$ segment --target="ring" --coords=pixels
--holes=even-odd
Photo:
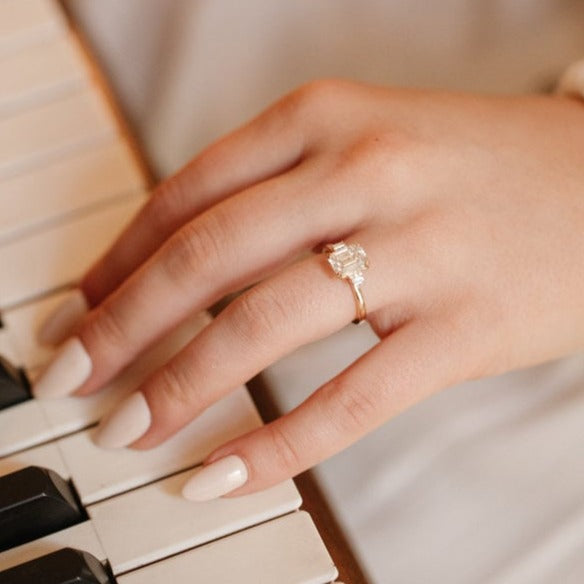
[[[329,244],[324,247],[323,251],[327,256],[327,260],[337,277],[341,279],[347,280],[351,288],[355,300],[356,308],[356,317],[352,322],[358,324],[366,318],[367,314],[366,307],[361,288],[364,281],[364,271],[368,269],[369,263],[367,255],[363,248],[357,244],[347,244],[343,241],[333,244]]]

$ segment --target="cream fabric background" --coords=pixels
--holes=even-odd
[[[246,0],[69,0],[69,7],[88,31],[117,92],[161,177],[176,169],[204,145],[257,112],[281,94],[312,78],[338,76],[379,83],[451,88],[493,92],[522,92],[549,85],[568,63],[584,54],[584,3],[580,0],[444,0],[438,3],[419,0]],[[403,414],[349,450],[320,466],[317,473],[373,582],[408,584],[444,583],[455,584],[573,584],[584,582],[584,357],[579,357],[451,389]],[[350,327],[330,339],[303,349],[266,372],[284,407],[290,407],[376,340],[367,327]]]

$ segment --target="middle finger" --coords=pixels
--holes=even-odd
[[[226,294],[243,288],[304,249],[311,248],[320,242],[339,239],[363,219],[364,211],[357,198],[340,200],[332,183],[319,180],[317,189],[318,170],[308,162],[282,175],[254,186],[216,205],[187,224],[174,235],[120,287],[86,317],[75,336],[65,343],[53,362],[35,384],[33,391],[37,397],[60,397],[75,392],[86,394],[95,391],[121,371],[152,343],[173,328],[191,312],[205,308]]]

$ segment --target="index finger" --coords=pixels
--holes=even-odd
[[[160,184],[148,201],[109,249],[88,271],[82,278],[78,289],[65,300],[47,319],[39,332],[39,341],[44,344],[59,344],[70,335],[79,321],[90,308],[99,304],[152,255],[178,229],[215,204],[235,193],[280,174],[293,167],[301,158],[305,145],[305,139],[299,124],[290,123],[290,96],[285,98],[247,124],[210,146],[177,173]]]

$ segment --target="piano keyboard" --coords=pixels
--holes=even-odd
[[[90,397],[45,401],[32,400],[27,387],[51,357],[53,351],[36,343],[36,331],[47,314],[70,293],[85,268],[100,255],[145,200],[148,184],[87,60],[54,0],[0,0],[0,357],[0,388],[9,387],[0,397],[0,549],[0,584],[32,582],[26,574],[43,573],[43,582],[69,582],[80,569],[89,583],[152,584],[165,580],[181,582],[325,584],[337,578],[336,569],[308,513],[300,510],[301,498],[292,480],[250,496],[199,503],[186,502],[179,494],[186,479],[211,450],[230,439],[263,423],[245,387],[239,388],[161,446],[149,451],[105,451],[93,446],[92,435],[96,422],[155,368],[170,358],[211,320],[207,313],[194,316],[154,347],[102,391]],[[30,520],[19,524],[19,513]]]

